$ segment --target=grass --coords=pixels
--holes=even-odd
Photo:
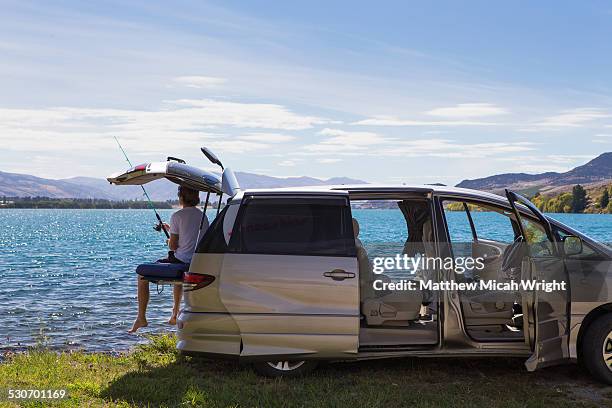
[[[299,379],[270,379],[259,377],[248,367],[225,361],[185,358],[176,353],[174,336],[165,335],[152,337],[150,342],[125,355],[115,356],[105,354],[59,353],[36,348],[26,353],[8,356],[0,366],[0,406],[19,406],[6,400],[6,389],[67,389],[70,398],[55,402],[54,406],[73,407],[155,407],[159,406],[246,407],[343,407],[511,407],[591,407],[612,406],[612,388],[597,384],[576,366],[555,367],[534,373],[526,373],[521,360],[509,359],[464,360],[460,359],[408,359],[329,364],[319,368],[309,376]],[[38,401],[25,401],[22,406],[41,407],[49,404]]]

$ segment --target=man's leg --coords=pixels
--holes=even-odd
[[[143,277],[138,276],[137,283],[138,281],[137,289],[138,311],[137,317],[134,322],[132,328],[127,332],[132,333],[136,332],[139,328],[144,327],[148,325],[146,318],[146,311],[149,300],[149,282],[141,278]]]
[[[180,312],[180,308],[182,296],[182,284],[175,284],[173,288],[173,293],[174,303],[173,308],[172,315],[169,321],[168,320],[168,324],[172,325],[176,325],[176,321],[179,313]]]

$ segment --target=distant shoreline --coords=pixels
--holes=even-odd
[[[148,210],[151,208],[147,206],[139,207],[122,207],[116,206],[111,208],[97,207],[19,207],[9,207],[0,205],[0,213],[3,209],[10,210]],[[612,216],[612,214],[606,213],[565,213],[543,212],[547,215],[553,215],[557,214],[562,215],[577,215],[600,216]],[[155,206],[155,210],[177,210],[181,208],[177,206],[165,207]],[[388,208],[353,208],[353,210],[364,210],[368,211],[375,210],[393,210]],[[218,207],[209,205],[206,211],[216,211]],[[449,210],[452,212],[456,212],[456,210]],[[487,211],[478,211],[482,213]]]
[[[151,207],[135,208],[121,208],[117,207],[111,208],[83,208],[77,207],[73,208],[69,207],[56,208],[52,207],[7,207],[0,206],[0,213],[4,210],[149,210]],[[180,207],[155,207],[156,210],[176,210],[180,209]],[[218,209],[215,207],[208,206],[207,211],[215,211]],[[197,206],[201,209],[203,207]]]
[[[148,209],[152,206],[157,209],[176,209],[180,208],[177,201],[154,201],[151,203],[141,200],[128,200],[118,201],[103,199],[87,199],[65,198],[31,197],[0,197],[0,210],[5,209],[102,209],[106,210],[111,209]],[[214,203],[214,207],[209,204],[208,209],[216,208],[216,203]]]
[[[69,198],[63,199],[38,197],[34,198],[3,198],[0,202],[0,209],[94,209],[145,209],[150,208],[149,202],[145,201],[125,200],[127,201],[116,201],[96,199],[73,199]],[[158,209],[173,209],[173,202],[153,202],[152,205]]]

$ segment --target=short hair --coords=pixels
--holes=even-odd
[[[183,198],[183,203],[189,206],[197,206],[200,201],[199,195],[199,191],[183,186],[178,186],[178,195]]]

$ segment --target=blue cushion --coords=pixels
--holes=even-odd
[[[150,279],[182,279],[183,275],[189,268],[189,264],[167,263],[146,263],[138,266],[136,270],[137,274]]]

